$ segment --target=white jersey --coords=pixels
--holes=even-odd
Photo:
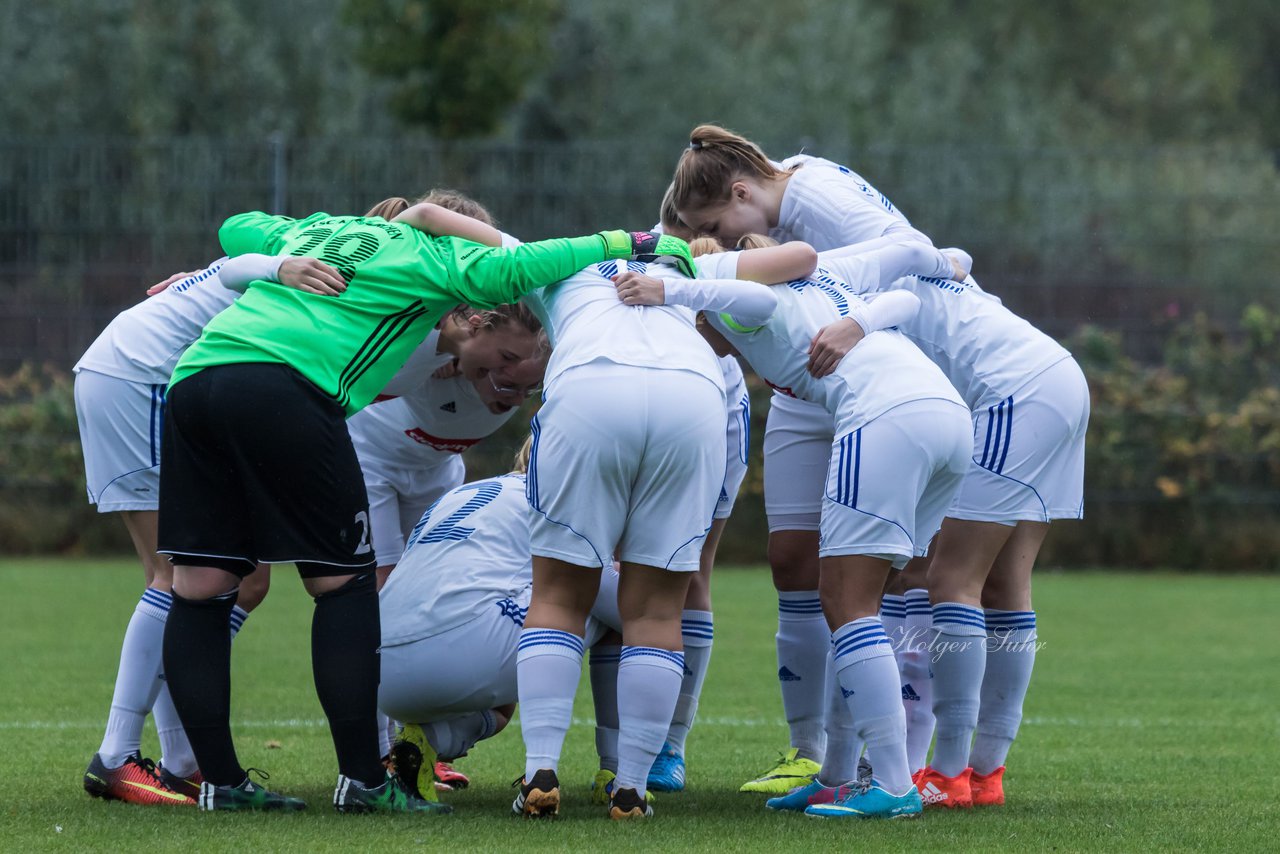
[[[796,155],[776,165],[784,169],[800,166],[787,181],[780,208],[778,225],[770,230],[770,236],[781,242],[801,240],[822,251],[870,240],[892,232],[908,232],[924,243],[930,242],[928,237],[912,228],[906,217],[880,192],[854,171],[825,159],[804,155]]]
[[[1003,306],[999,300],[972,284],[937,278],[909,276],[895,281],[894,287],[908,290],[919,297],[923,306],[915,317],[897,327],[943,370],[971,410],[978,411],[998,403],[1047,368],[1070,357],[1070,353],[1057,342]],[[859,294],[869,292],[866,280],[857,278],[858,256],[835,258],[820,256],[819,265],[846,279]]]
[[[425,512],[408,541],[407,549],[379,595],[382,646],[395,646],[439,634],[474,619],[484,603],[515,596],[532,584],[529,520],[532,512],[525,497],[525,476],[505,475],[464,484],[445,494]]]
[[[469,379],[459,376],[436,380],[428,376],[414,390],[398,397],[372,404],[348,419],[348,428],[362,465],[386,466],[411,469],[431,468],[464,451],[496,431],[518,411],[516,407],[499,414],[490,411]]]
[[[219,278],[219,271],[228,258],[224,257],[211,263],[208,267],[174,283],[165,290],[118,314],[91,345],[74,367],[74,371],[88,370],[124,380],[147,384],[167,384],[178,361],[186,350],[201,334],[207,322],[232,303],[240,294],[223,286]]]
[[[522,298],[543,322],[553,348],[544,383],[549,389],[561,374],[570,368],[600,361],[643,368],[688,370],[703,376],[724,392],[723,372],[715,355],[695,329],[695,312],[680,306],[628,306],[620,301],[611,277],[628,270],[660,277],[677,275],[670,266],[632,261],[608,261],[590,266],[568,278]]]
[[[909,401],[936,398],[962,403],[942,372],[899,332],[890,329],[871,332],[848,353],[831,374],[819,379],[808,373],[808,350],[813,337],[824,327],[847,316],[861,299],[850,285],[820,266],[809,278],[772,287],[779,301],[773,315],[763,326],[750,330],[727,322],[723,315],[707,312],[707,320],[723,334],[750,363],[755,371],[776,391],[822,405],[844,429],[867,422],[895,406]],[[723,253],[696,258],[700,276],[711,278],[736,278],[737,253]],[[863,261],[864,270],[855,274],[878,280],[878,265]]]

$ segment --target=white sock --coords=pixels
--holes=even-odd
[[[828,699],[825,676],[827,654],[830,648],[830,632],[823,614],[817,590],[805,591],[778,591],[779,605],[779,620],[776,641],[779,668],[778,675],[785,714],[790,731],[791,746],[797,749],[799,757],[822,763],[826,747],[824,718]]]
[[[851,711],[834,671],[833,656],[829,653],[827,660],[828,701],[825,720],[826,750],[818,780],[824,786],[833,787],[845,784],[856,778],[857,764],[862,751],[862,741],[857,735]]]
[[[986,609],[987,638],[986,668],[982,684],[980,709],[970,762],[976,774],[987,775],[1004,765],[1011,745],[1017,734],[1022,716],[1022,708],[1034,665],[1037,638],[1035,612]]]
[[[497,721],[491,709],[463,714],[434,722],[421,724],[428,741],[437,754],[438,761],[450,762],[466,754],[478,741],[491,737],[496,731]]]
[[[931,766],[946,777],[953,777],[963,772],[969,765],[970,747],[978,716],[981,689],[986,661],[986,628],[983,610],[978,607],[949,602],[933,606],[934,637],[932,642],[933,670],[934,712],[936,719],[936,740]]]
[[[934,732],[933,694],[930,646],[932,638],[932,611],[927,590],[913,589],[905,594],[904,644],[899,650],[899,668],[902,678],[902,698],[906,716],[908,761],[913,772],[925,767]]]
[[[913,786],[906,756],[906,724],[901,699],[901,684],[891,645],[878,617],[865,617],[847,623],[832,633],[834,654],[833,667],[838,685],[848,704],[857,737],[864,741],[876,782],[892,795],[903,795]],[[856,756],[853,760],[856,774]]]
[[[397,722],[389,718],[382,710],[377,709],[378,748],[380,757],[387,757],[395,740],[395,733],[398,728]]]
[[[618,718],[618,692],[617,683],[619,662],[622,646],[597,644],[591,648],[589,659],[589,669],[596,723],[595,740],[599,763],[599,768],[617,772],[619,723]]]
[[[154,705],[162,685],[162,650],[164,629],[172,599],[170,592],[148,588],[144,592],[131,617],[123,641],[109,716],[103,740],[98,752],[107,768],[118,768],[125,759],[139,751],[145,717]]]
[[[683,757],[687,739],[695,718],[701,692],[708,668],[714,639],[713,617],[711,611],[685,610],[682,615],[682,638],[684,650],[685,670],[673,718],[666,739]]]
[[[905,596],[887,594],[882,597],[881,607],[879,614],[885,632],[897,657],[904,650],[905,644],[906,612],[906,603]]]
[[[540,768],[557,769],[564,738],[572,719],[573,701],[581,674],[584,642],[582,637],[567,632],[551,629],[523,628],[520,634],[517,651],[517,675],[522,734],[526,749],[525,779],[531,779]]]
[[[161,764],[165,769],[179,777],[188,778],[198,770],[198,764],[165,682],[161,689],[151,710],[161,748]],[[229,622],[230,635],[233,640],[249,616],[248,612],[238,606],[233,606]]]
[[[685,670],[684,657],[681,652],[649,647],[623,646],[618,672],[619,731],[617,788],[633,788],[643,797],[646,791],[648,774],[667,734]]]

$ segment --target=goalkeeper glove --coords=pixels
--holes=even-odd
[[[647,262],[656,261],[674,264],[685,277],[696,278],[696,270],[687,242],[673,236],[644,231],[636,232],[614,231],[599,232],[605,243],[610,258],[624,258]]]

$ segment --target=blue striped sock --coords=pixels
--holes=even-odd
[[[684,674],[685,664],[683,652],[650,647],[623,645],[618,674],[619,731],[617,788],[635,788],[642,797],[646,793],[648,773],[663,745],[672,719]]]
[[[934,705],[936,721],[936,735],[932,767],[944,776],[954,777],[968,767],[971,741],[977,723],[981,690],[986,663],[986,625],[983,611],[980,607],[951,602],[935,604],[933,611],[934,636],[932,645]]]
[[[526,627],[521,631],[517,648],[517,679],[523,735],[526,748],[526,779],[531,779],[539,769],[557,770],[564,739],[571,722],[573,701],[580,676],[584,647],[583,639],[571,633],[558,630]]]

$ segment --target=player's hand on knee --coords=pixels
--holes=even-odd
[[[320,295],[336,296],[345,291],[347,283],[338,270],[326,263],[315,258],[305,257],[290,257],[281,262],[278,272],[278,276],[281,283],[305,292]]]
[[[661,280],[644,274],[628,271],[612,277],[619,299],[628,306],[650,305],[656,306],[665,304],[665,288]]]

